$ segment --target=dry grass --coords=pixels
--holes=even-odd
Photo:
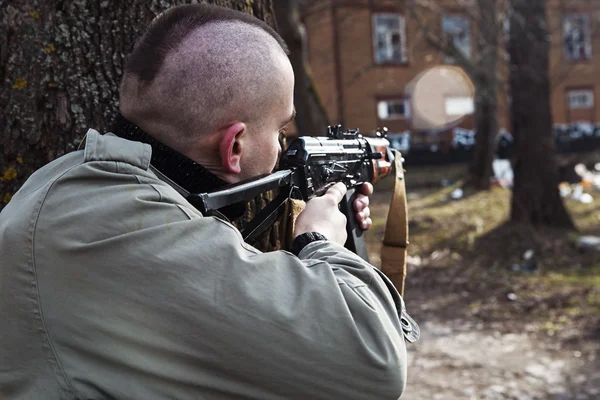
[[[568,199],[566,204],[578,228],[577,233],[510,225],[508,221],[511,191],[501,188],[475,193],[466,189],[462,200],[450,200],[449,195],[461,182],[448,187],[409,189],[410,256],[421,264],[409,266],[407,282],[407,296],[439,305],[439,312],[487,321],[510,321],[519,325],[535,326],[551,335],[573,335],[577,332],[593,335],[600,333],[600,253],[584,252],[577,248],[576,242],[580,235],[600,235],[600,191],[590,192],[596,200],[591,204],[584,204]],[[379,252],[391,194],[387,188],[380,188],[373,198],[372,211],[374,226],[367,236],[371,260],[376,265],[380,264]],[[522,263],[522,254],[529,249],[534,250],[536,270],[528,272],[512,271],[511,266]]]

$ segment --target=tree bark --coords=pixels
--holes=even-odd
[[[475,96],[475,122],[476,136],[473,162],[471,166],[471,182],[476,189],[485,190],[489,189],[495,150],[495,139],[498,133],[497,107],[498,85],[497,70],[498,48],[498,6],[496,0],[478,0],[479,12],[479,33],[476,74],[474,78],[476,91]]]
[[[511,209],[511,221],[536,225],[547,225],[570,229],[574,229],[574,224],[564,205],[558,189],[558,172],[556,160],[550,101],[549,62],[549,39],[546,18],[546,0],[511,0],[512,7],[509,52],[511,60],[510,77],[510,88],[512,95],[513,134],[515,139],[515,154],[513,162],[514,176],[514,185]]]
[[[172,5],[197,2],[188,0],[102,0],[65,1],[61,0],[0,0],[0,78],[4,83],[0,89],[0,135],[0,210],[33,172],[54,159],[78,148],[88,128],[93,128],[102,132],[110,128],[118,108],[118,88],[125,60],[137,40],[154,17]],[[207,2],[250,13],[275,27],[271,0],[213,0]],[[277,235],[270,231],[262,241],[263,249],[278,247]],[[263,204],[265,199],[256,201],[255,206]]]
[[[297,113],[295,122],[299,135],[304,136],[324,135],[328,122],[327,114],[316,89],[309,64],[307,52],[306,32],[300,18],[298,0],[280,0],[273,4],[277,28],[290,50],[290,60],[295,72],[295,80],[294,101]]]

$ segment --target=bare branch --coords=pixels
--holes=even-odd
[[[416,2],[413,1],[408,8],[411,16],[416,23],[420,31],[427,42],[430,45],[435,49],[452,58],[455,60],[456,64],[463,68],[467,74],[473,78],[477,77],[479,73],[481,73],[474,62],[463,54],[454,44],[453,41],[440,35],[436,35],[435,33],[428,24],[424,22],[424,19],[417,8],[422,7],[430,11],[441,12],[440,8],[434,3],[424,0],[416,0]]]

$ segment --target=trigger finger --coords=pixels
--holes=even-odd
[[[339,182],[327,189],[327,194],[333,195],[336,201],[336,204],[340,203],[341,201],[344,197],[347,191],[347,186],[343,183]]]

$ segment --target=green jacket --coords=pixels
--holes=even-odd
[[[243,399],[397,399],[404,390],[407,372],[405,341],[399,317],[402,299],[380,272],[341,246],[325,241],[312,242],[297,257],[285,251],[263,253],[244,243],[238,230],[225,220],[203,216],[150,167],[151,146],[90,130],[87,134],[85,149],[63,156],[34,173],[0,214],[0,399]]]

